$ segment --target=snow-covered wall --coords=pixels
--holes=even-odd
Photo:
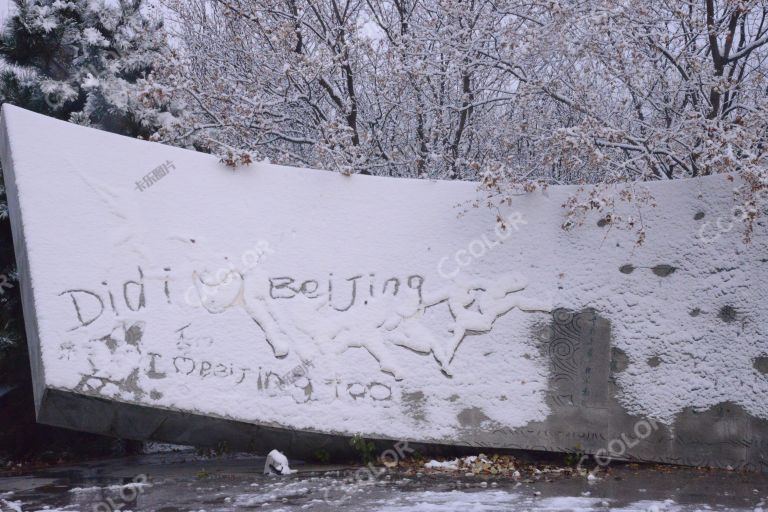
[[[768,467],[768,250],[766,227],[758,223],[751,244],[742,242],[742,228],[730,224],[737,180],[722,176],[647,184],[656,207],[617,201],[617,208],[642,219],[647,238],[638,247],[637,234],[588,217],[586,224],[564,232],[562,205],[577,189],[559,186],[517,198],[505,212],[470,206],[480,197],[475,183],[419,181],[333,173],[260,164],[234,170],[221,165],[215,157],[84,128],[3,105],[2,156],[18,258],[40,421],[119,435],[211,444],[230,437],[263,447],[267,428],[274,444],[288,431],[461,445],[611,453],[618,456],[696,464]],[[507,230],[498,228],[497,215],[506,219]],[[257,428],[242,438],[243,425]],[[201,425],[194,433],[180,424]]]

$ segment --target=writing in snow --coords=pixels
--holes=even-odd
[[[262,276],[264,290],[255,297],[275,301],[299,298],[314,299],[325,298],[329,306],[340,312],[348,311],[355,305],[368,305],[368,301],[377,297],[405,298],[404,291],[410,292],[409,297],[421,304],[423,300],[425,278],[417,274],[400,277],[377,278],[376,274],[336,277],[330,272],[323,285],[322,279],[298,279],[286,276],[274,277]],[[110,311],[118,318],[122,312],[136,312],[147,307],[147,294],[144,271],[138,266],[138,279],[130,279],[115,285],[114,294],[105,280],[101,283],[108,289],[88,288],[69,288],[57,294],[72,303],[77,322],[70,330],[90,325]],[[186,303],[206,306],[210,300],[222,293],[227,284],[237,281],[237,290],[244,288],[243,276],[235,272],[230,272],[221,283],[207,284],[197,276],[198,281],[192,289],[197,295],[197,302],[185,296]],[[172,277],[167,273],[161,280],[161,290],[166,303],[171,303]]]

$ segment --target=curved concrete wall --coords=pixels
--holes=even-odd
[[[340,435],[468,446],[570,451],[676,463],[765,469],[768,465],[767,240],[765,225],[757,224],[751,244],[743,244],[741,227],[729,225],[736,182],[722,176],[647,184],[656,207],[616,201],[617,214],[635,216],[645,229],[645,242],[637,247],[635,234],[588,217],[584,225],[565,232],[563,204],[577,189],[560,186],[517,198],[505,212],[470,207],[480,196],[474,183],[418,181],[338,174],[260,164],[232,171],[209,156],[74,126],[4,105],[3,110],[3,156],[32,358],[39,421],[129,437],[282,448],[305,454]],[[497,228],[496,213],[506,219],[507,230]]]

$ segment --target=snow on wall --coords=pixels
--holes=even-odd
[[[597,224],[597,217],[568,232],[562,230],[563,204],[576,188],[555,187],[519,198],[501,215],[509,221],[507,231],[498,229],[495,210],[468,207],[479,195],[476,184],[354,176],[260,164],[237,170],[225,168],[214,157],[72,125],[3,105],[3,129],[10,145],[2,164],[18,195],[16,236],[28,252],[29,278],[22,288],[35,307],[41,367],[34,377],[48,388],[286,428],[447,442],[472,428],[488,425],[516,428],[545,420],[552,412],[552,363],[539,335],[557,309],[595,310],[610,323],[610,345],[626,358],[614,375],[618,401],[629,414],[671,423],[687,408],[706,409],[724,402],[736,404],[756,418],[768,419],[768,382],[762,362],[768,354],[766,331],[766,228],[758,224],[751,244],[744,244],[739,226],[727,230],[736,182],[721,176],[648,184],[657,206],[640,210],[647,233],[645,244],[636,246],[634,233]],[[636,204],[619,204],[636,215]]]

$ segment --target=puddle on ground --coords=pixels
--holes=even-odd
[[[539,479],[516,480],[486,476],[466,476],[462,473],[406,474],[397,470],[383,471],[372,476],[370,472],[353,468],[297,465],[298,474],[280,477],[262,475],[264,458],[244,457],[203,459],[192,454],[165,454],[89,463],[65,468],[49,468],[30,475],[0,478],[0,508],[1,512],[68,511],[98,512],[153,511],[157,512],[258,510],[283,511],[379,511],[383,512],[472,511],[639,511],[646,512],[731,511],[768,512],[768,475],[652,466],[614,466],[593,481],[581,476],[543,474]]]

